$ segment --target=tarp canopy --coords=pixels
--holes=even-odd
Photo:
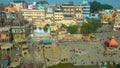
[[[119,44],[118,43],[115,39],[113,35],[112,37],[108,39],[105,43],[106,46],[109,47],[118,47]]]
[[[42,43],[45,44],[51,44],[52,42],[52,40],[42,40]]]
[[[1,65],[8,65],[9,61],[8,63],[8,60],[5,60],[1,62]]]

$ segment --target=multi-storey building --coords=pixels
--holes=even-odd
[[[63,14],[62,5],[61,4],[57,4],[54,9],[54,22],[57,23],[61,23],[61,22],[63,19]]]
[[[26,20],[27,19],[29,21],[34,21],[34,25],[38,26],[36,27],[42,26],[42,23],[41,23],[45,17],[45,10],[43,9],[39,10],[35,9],[28,10],[30,9],[21,9],[22,14]]]
[[[90,5],[88,1],[87,0],[83,0],[82,5],[82,9],[83,13],[82,11],[83,19],[85,19],[90,16]]]
[[[118,9],[117,11],[116,9],[116,14],[114,23],[113,28],[113,30],[118,31],[116,30],[120,30],[120,9]]]
[[[53,18],[54,9],[55,5],[46,5],[45,8],[45,18],[49,19]]]
[[[81,21],[82,19],[82,6],[80,5],[75,6],[73,3],[67,3],[63,4],[58,4],[55,6],[54,17],[54,22],[57,23],[68,24],[72,24],[70,23],[74,24],[72,23],[77,23]]]
[[[76,24],[82,21],[82,5],[77,5],[77,6],[72,3],[57,4],[55,5],[48,5],[48,4],[43,6],[42,4],[37,3],[38,6],[37,7],[39,8],[35,9],[21,9],[22,15],[23,13],[24,18],[30,21],[34,21],[34,25],[36,25],[38,27],[42,27],[46,24],[48,23],[52,24],[50,23],[55,23],[56,26],[57,24],[57,26],[61,24],[68,24],[68,25],[72,24]]]
[[[100,11],[99,14],[99,18],[101,21],[101,23],[105,25],[106,24],[108,24],[113,21],[115,17],[114,18],[115,11],[113,10],[107,9],[103,11]]]
[[[13,38],[11,36],[10,27],[6,27],[8,26],[4,27],[0,27],[0,44],[2,45],[9,42],[13,42],[10,40]]]
[[[74,5],[73,3],[65,3],[63,4],[62,5],[63,15],[64,19],[68,19],[66,20],[71,19],[75,18],[75,15],[74,8],[75,10]]]
[[[25,42],[27,37],[29,36],[30,32],[30,27],[29,22],[23,19],[18,18],[13,21],[13,26],[11,27],[12,31],[11,29],[12,33],[12,34],[14,42],[18,42],[17,43],[21,42]]]
[[[10,4],[13,6],[18,7],[19,11],[21,9],[26,9],[28,6],[27,2],[24,1],[26,0],[15,0]]]
[[[19,14],[14,13],[16,12],[12,13],[14,12],[1,12],[0,15],[0,43],[4,43],[16,41],[14,42],[25,42],[27,37],[29,36],[30,32],[30,23],[29,25],[28,21],[24,20],[24,18]]]
[[[6,23],[6,20],[7,22],[6,17],[4,12],[0,12],[0,44],[3,45],[5,43],[12,42],[11,39],[12,41],[11,31],[10,33],[11,28],[8,26],[4,26],[8,23]]]

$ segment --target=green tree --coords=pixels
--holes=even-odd
[[[45,26],[50,27],[50,24],[46,24]]]
[[[97,12],[105,9],[112,9],[114,8],[110,5],[106,4],[101,4],[100,2],[94,1],[92,2],[90,2],[90,7],[91,5],[90,9],[91,13]]]
[[[88,23],[83,23],[82,27],[81,28],[81,33],[85,34],[83,35],[89,35],[87,34],[94,33],[100,26],[101,28],[101,22],[99,20],[95,19],[88,19],[88,21],[87,19]]]
[[[76,25],[70,25],[67,29],[68,32],[72,34],[77,33],[78,29],[78,26]]]
[[[45,25],[43,29],[46,33],[48,31],[48,27],[46,26]]]

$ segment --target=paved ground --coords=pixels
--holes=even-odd
[[[116,53],[116,55],[112,56],[104,56],[103,53],[106,52],[103,43],[104,45],[104,42],[109,38],[107,37],[115,36],[116,40],[120,43],[120,35],[119,37],[120,32],[115,32],[110,30],[112,29],[103,28],[101,29],[97,30],[101,32],[100,33],[96,33],[97,37],[96,38],[97,41],[96,42],[94,41],[85,42],[81,41],[77,42],[71,42],[73,43],[69,42],[59,43],[59,46],[58,46],[61,50],[62,51],[63,51],[69,56],[64,58],[68,60],[63,61],[66,63],[69,62],[75,63],[73,64],[78,65],[85,65],[98,64],[100,65],[104,63],[105,64],[109,63],[108,62],[112,64],[115,60],[116,63],[120,63],[119,59],[120,61],[120,50],[113,50],[112,53]],[[74,49],[77,49],[81,52],[79,53],[74,53],[74,51],[69,51]],[[99,41],[100,40],[102,41]]]

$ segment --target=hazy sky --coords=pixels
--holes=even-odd
[[[109,4],[113,6],[114,7],[119,7],[120,9],[120,0],[95,0],[96,1],[98,1],[104,4]],[[58,3],[56,4],[61,3],[73,1],[75,4],[78,4],[82,2],[84,0],[46,0],[51,4],[55,4]],[[0,0],[0,3],[8,3],[14,0]],[[41,1],[39,0],[26,0],[25,1],[30,2],[37,1]],[[94,0],[87,0],[90,1],[94,1]]]

